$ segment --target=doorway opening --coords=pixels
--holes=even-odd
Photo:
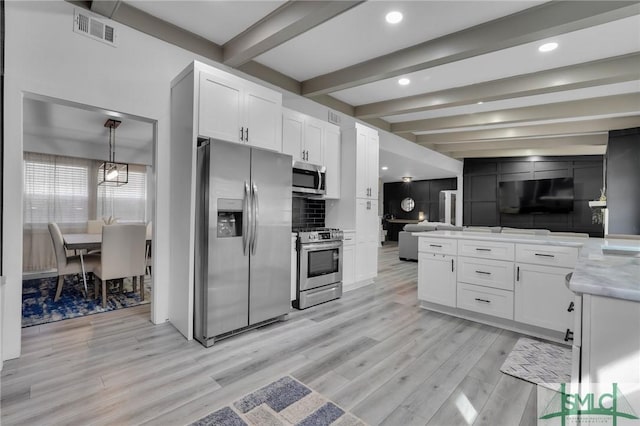
[[[126,113],[33,94],[25,94],[23,104],[23,241],[22,328],[151,303],[153,288],[153,225],[156,208],[155,169],[156,121]],[[120,178],[105,182],[105,166],[115,162],[123,166],[119,168]],[[118,230],[129,230],[116,236]]]

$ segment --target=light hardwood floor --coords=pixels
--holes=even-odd
[[[154,325],[149,323],[149,305],[23,329],[23,357],[5,363],[1,379],[1,419],[3,425],[71,425],[136,424],[175,425],[187,424],[284,375],[290,374],[372,425],[535,425],[536,391],[533,385],[500,373],[499,368],[518,338],[518,334],[417,308],[417,263],[398,261],[396,245],[385,245],[380,251],[379,274],[375,284],[346,293],[340,300],[301,311],[292,311],[288,321],[271,325],[219,342],[207,349],[196,342],[187,342],[170,324]]]

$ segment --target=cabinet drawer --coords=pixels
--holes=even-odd
[[[459,242],[459,255],[487,259],[514,261],[514,244],[508,243],[489,241],[461,240]]]
[[[496,289],[470,284],[462,283],[458,283],[457,288],[457,307],[459,308],[508,319],[513,319],[513,292],[509,291]]]
[[[442,254],[457,255],[457,240],[453,239],[436,238],[426,237],[419,237],[419,251],[421,252]]]
[[[526,263],[542,265],[574,268],[578,255],[578,248],[572,247],[536,245],[522,244],[516,244],[516,261]]]
[[[356,236],[356,232],[354,231],[346,231],[348,232],[344,232],[344,236],[343,245],[346,246],[351,246],[355,245]]]
[[[495,260],[471,258],[460,256],[458,264],[458,281],[466,283],[479,285],[512,291],[514,287],[514,264],[510,261]]]

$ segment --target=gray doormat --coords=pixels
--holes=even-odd
[[[501,372],[524,380],[536,384],[559,383],[567,383],[571,381],[571,367],[572,359],[571,348],[527,338],[520,338],[505,361],[500,369]]]
[[[289,376],[286,376],[239,399],[229,406],[224,407],[191,424],[191,426],[285,426],[293,425],[310,426],[362,426],[366,425],[362,420],[347,412],[326,398]]]

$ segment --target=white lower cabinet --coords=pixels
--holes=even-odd
[[[378,200],[357,199],[356,204],[356,211],[358,219],[356,223],[356,273],[355,281],[361,281],[373,279],[377,274],[378,258],[378,247],[379,243],[378,238]]]
[[[457,307],[463,309],[512,320],[513,318],[513,291],[496,289],[483,286],[458,282],[457,291]]]
[[[582,316],[581,381],[585,383],[618,383],[622,386],[626,383],[640,384],[640,302],[585,294],[583,297]]]
[[[418,299],[452,307],[456,307],[456,287],[455,256],[430,253],[419,253],[418,282]]]
[[[485,239],[468,239],[461,231],[459,239],[437,234],[419,237],[418,250],[418,300],[455,308],[442,310],[448,313],[482,322],[492,322],[489,317],[501,318],[500,323],[524,333],[559,341],[564,337],[566,343],[571,344],[571,336],[580,353],[580,329],[574,322],[582,306],[582,300],[565,286],[565,277],[572,272],[579,252],[579,247],[575,246],[552,244],[532,244],[516,243],[492,235]],[[427,309],[440,309],[424,304]]]
[[[513,262],[497,260],[481,259],[459,256],[458,281],[461,282],[491,287],[506,290],[513,290],[514,280],[514,266]]]
[[[573,327],[573,315],[567,308],[574,299],[574,293],[565,286],[565,276],[573,271],[572,269],[535,265],[520,263],[516,263],[515,304],[514,319],[519,322],[557,331],[564,332]]]
[[[349,231],[344,233],[343,250],[343,285],[346,286],[353,284],[356,280],[355,279],[356,260],[355,241],[355,232]]]

